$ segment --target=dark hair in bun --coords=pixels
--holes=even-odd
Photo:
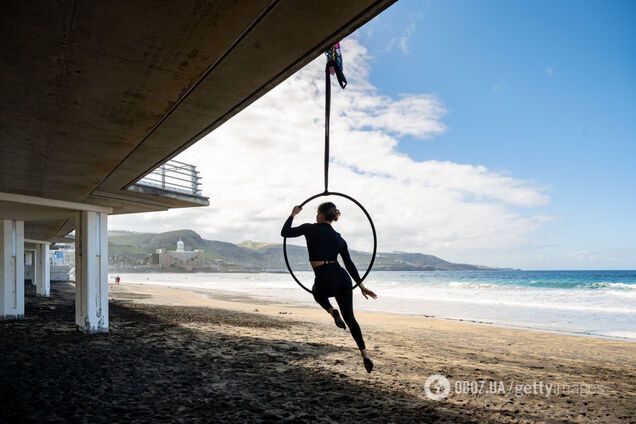
[[[337,221],[339,216],[341,215],[340,211],[336,207],[334,203],[330,202],[326,202],[321,204],[318,208],[318,212],[323,214],[326,220],[331,221]]]

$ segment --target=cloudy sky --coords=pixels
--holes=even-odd
[[[364,204],[375,220],[380,251],[412,251],[434,254],[452,261],[533,269],[636,268],[636,203],[631,195],[636,178],[633,118],[635,110],[634,45],[622,37],[635,34],[625,10],[635,17],[633,5],[616,3],[609,9],[601,3],[592,3],[585,13],[539,1],[531,11],[522,4],[491,2],[471,3],[402,1],[342,42],[346,74],[350,84],[343,90],[333,84],[330,190],[351,194]],[[196,165],[203,175],[203,193],[210,197],[211,207],[111,218],[111,228],[153,232],[191,228],[206,238],[235,242],[246,240],[280,242],[279,231],[292,206],[323,189],[324,57],[320,57],[177,158]],[[366,217],[346,200],[335,199],[344,216],[335,226],[356,250],[370,250],[372,241]],[[312,222],[317,202],[306,207],[297,222]]]

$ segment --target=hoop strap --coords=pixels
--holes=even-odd
[[[329,61],[326,66],[325,75],[326,84],[325,91],[325,137],[324,160],[324,189],[326,193],[328,190],[329,164],[330,130],[330,116],[331,94],[330,65]]]
[[[325,80],[326,84],[325,89],[325,138],[324,161],[324,188],[325,192],[328,192],[329,171],[330,139],[330,116],[331,94],[331,71],[334,70],[340,86],[344,89],[347,85],[347,81],[342,70],[342,67],[338,64],[337,60],[329,59],[325,68]]]

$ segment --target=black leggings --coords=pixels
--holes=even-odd
[[[340,309],[341,314],[360,350],[366,349],[360,328],[355,318],[353,311],[352,281],[346,270],[340,267],[339,263],[335,262],[322,265],[314,269],[315,277],[315,282],[312,289],[314,298],[327,312],[332,306],[328,297],[335,297]]]

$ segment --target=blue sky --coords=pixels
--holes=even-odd
[[[452,1],[420,1],[402,0],[342,42],[348,87],[332,90],[330,190],[346,192],[361,201],[374,217],[380,251],[398,250],[433,254],[454,262],[529,269],[636,269],[636,202],[634,198],[636,145],[634,117],[636,113],[636,2]],[[319,57],[176,158],[196,165],[203,176],[203,193],[211,198],[210,208],[175,209],[159,214],[112,217],[112,228],[158,231],[192,228],[206,238],[234,242],[249,240],[280,243],[280,227],[292,206],[322,189],[324,93],[324,57]],[[371,250],[368,222],[356,207],[337,201],[343,215],[336,225],[353,250]],[[314,219],[310,204],[298,219],[307,222]]]
[[[547,188],[551,203],[542,210],[558,219],[545,225],[533,235],[529,248],[549,254],[553,251],[608,256],[617,248],[626,259],[614,265],[636,267],[636,198],[634,191],[636,180],[636,2],[515,1],[429,1],[401,0],[359,31],[359,39],[374,57],[370,81],[384,92],[390,94],[425,92],[435,94],[445,104],[447,132],[424,141],[402,136],[397,149],[418,160],[433,159],[480,165],[508,173],[516,178],[529,179]],[[535,263],[539,267],[559,267],[558,263]]]

